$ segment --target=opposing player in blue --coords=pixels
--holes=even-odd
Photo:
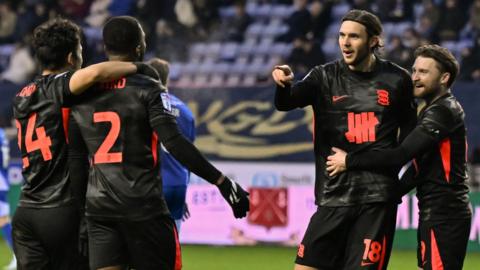
[[[184,214],[189,212],[185,201],[186,197],[187,186],[190,178],[190,171],[173,157],[162,145],[161,150],[161,171],[163,182],[163,191],[167,205],[175,222],[178,231],[180,231],[181,224]],[[171,93],[169,93],[171,107],[176,119],[181,133],[192,143],[195,138],[195,124],[193,114],[185,103]],[[149,60],[149,64],[156,69],[159,74],[161,82],[164,86],[168,87],[169,64],[167,61],[157,58]]]
[[[9,188],[8,175],[7,171],[9,162],[9,142],[6,136],[4,129],[0,127],[0,193],[0,227],[3,235],[8,245],[13,252],[12,229],[10,219],[9,205],[7,196]],[[12,260],[8,266],[3,269],[7,269],[5,270],[15,269],[16,265],[16,260],[14,256]]]

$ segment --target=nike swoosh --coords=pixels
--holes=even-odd
[[[347,95],[343,95],[341,96],[332,96],[332,102],[334,103],[339,101],[348,97]]]
[[[366,266],[374,264],[373,262],[363,262],[362,260],[361,265],[362,266]]]

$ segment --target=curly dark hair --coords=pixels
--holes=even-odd
[[[42,69],[58,70],[63,68],[67,63],[67,59],[69,52],[74,54],[79,45],[80,47],[81,33],[80,27],[73,22],[69,20],[61,18],[58,18],[47,21],[34,29],[32,45],[35,52],[36,57],[40,63]]]

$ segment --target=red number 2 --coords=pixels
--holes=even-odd
[[[52,154],[50,148],[52,144],[50,137],[46,135],[44,126],[35,128],[35,125],[37,117],[37,112],[30,115],[28,120],[26,133],[25,136],[25,142],[26,152],[30,153],[36,150],[40,150],[44,161],[52,160]],[[22,128],[20,122],[16,119],[16,126],[18,130],[17,137],[18,135],[18,145],[21,150],[22,135],[21,137],[22,131],[21,133]],[[29,161],[27,156],[22,159],[23,163],[23,168],[29,167]],[[34,131],[37,138],[36,140],[33,140]]]
[[[104,141],[98,149],[94,156],[94,164],[107,163],[117,163],[122,162],[122,152],[109,152],[119,135],[120,131],[120,119],[119,115],[115,112],[96,112],[93,116],[94,123],[105,122],[111,122],[111,128]]]

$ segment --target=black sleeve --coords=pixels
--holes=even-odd
[[[323,76],[323,67],[317,66],[310,71],[302,80],[297,82],[292,86],[288,84],[283,88],[277,85],[275,95],[275,106],[277,110],[284,111],[288,111],[297,108],[301,108],[311,104],[315,99],[316,92],[318,91],[322,84]]]
[[[185,166],[192,172],[213,184],[215,184],[222,174],[200,153],[196,147],[181,134],[176,123],[168,122],[162,122],[154,127],[159,139],[171,155],[177,160]]]
[[[419,125],[437,142],[439,142],[445,138],[451,133],[458,127],[455,121],[455,117],[450,109],[444,106],[440,105],[433,105],[425,110],[421,120],[419,121]]]
[[[88,179],[89,164],[88,157],[88,151],[80,132],[78,125],[74,118],[70,116],[69,121],[68,132],[69,166],[69,172],[71,183],[72,192],[78,204],[79,209],[84,209],[85,203],[85,196],[87,187]]]
[[[435,139],[421,126],[417,126],[397,148],[391,149],[384,149],[376,151],[359,152],[347,154],[346,161],[346,166],[348,170],[359,169],[371,169],[383,167],[399,167],[407,163],[407,162],[415,157],[419,156],[435,145]]]
[[[62,74],[53,75],[51,76],[55,76],[53,82],[54,86],[49,89],[53,89],[53,93],[52,93],[55,100],[56,100],[61,104],[66,107],[70,107],[71,106],[74,99],[73,95],[70,90],[69,86],[69,82],[73,74],[73,72],[69,71],[68,72],[60,73]]]
[[[408,72],[404,72],[406,73],[404,77],[403,90],[399,113],[400,126],[399,141],[403,141],[407,136],[415,127],[417,123],[417,108],[416,103],[413,96],[413,84]]]
[[[157,134],[160,141],[172,156],[178,161],[188,168],[192,172],[213,184],[215,184],[222,174],[211,164],[205,158],[192,143],[187,140],[181,133],[178,128],[175,118],[172,113],[168,93],[165,92],[158,89],[152,89],[147,96],[147,104],[151,126]]]

